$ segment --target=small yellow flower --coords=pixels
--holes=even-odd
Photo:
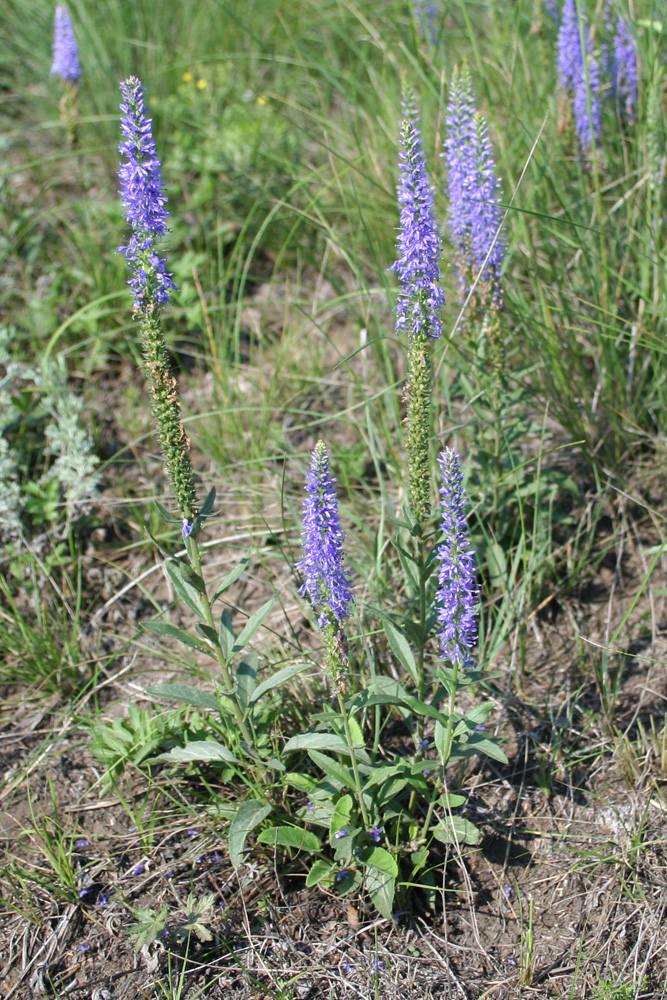
[[[182,76],[182,80],[187,83],[191,82],[194,78],[192,73],[189,71],[185,71]]]
[[[196,85],[198,89],[202,90],[206,89],[207,85],[207,81],[201,78],[197,80]]]
[[[260,105],[266,105],[267,103],[267,98],[261,95],[256,98],[256,103]]]

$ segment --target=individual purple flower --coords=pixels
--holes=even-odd
[[[583,11],[580,18],[577,0],[564,0],[561,24],[559,30],[557,64],[561,91],[571,99],[576,133],[583,153],[598,140],[601,129],[601,109],[600,98],[601,82],[598,62],[591,56],[591,45],[587,23]]]
[[[500,190],[486,121],[475,109],[475,100],[469,68],[465,65],[453,74],[446,120],[446,135],[444,151],[448,169],[447,176],[450,228],[455,242],[461,304],[467,299],[473,280],[481,284],[480,297],[485,308],[493,302],[498,308],[503,304],[500,278],[505,249],[502,227],[503,214],[499,197]]]
[[[613,43],[613,62],[612,77],[613,89],[619,101],[623,100],[623,111],[627,120],[632,123],[635,119],[635,112],[638,95],[638,74],[636,44],[629,26],[625,19],[619,18],[617,22]]]
[[[50,72],[71,83],[75,83],[80,77],[82,73],[79,57],[79,52],[68,8],[63,4],[58,4],[55,10],[54,27],[53,60]]]
[[[441,655],[465,668],[472,666],[470,649],[474,646],[477,634],[476,617],[477,588],[475,578],[474,551],[470,546],[465,510],[465,497],[459,456],[454,449],[448,448],[441,452],[438,460],[442,478],[441,496],[443,541],[437,551],[437,558],[440,564],[437,600]]]
[[[89,841],[85,838],[81,838],[75,842],[75,847],[77,848],[81,848],[85,847],[89,845]]]
[[[336,876],[336,881],[339,882],[343,881],[345,879],[349,878],[350,874],[351,874],[350,869],[346,868],[338,872]]]
[[[145,873],[146,869],[144,864],[140,863],[133,869],[132,874],[135,876],[139,876]]]
[[[374,826],[368,833],[369,838],[373,840],[376,843],[380,843],[383,830],[384,829],[380,827]]]
[[[183,538],[186,539],[190,536],[194,527],[194,523],[190,523],[190,521],[186,518],[182,518],[182,530]]]
[[[97,904],[101,907],[106,907],[108,904],[108,896],[104,893],[100,893],[97,900]]]
[[[438,339],[443,331],[439,313],[445,304],[444,294],[439,284],[440,275],[441,237],[434,215],[434,203],[423,150],[418,116],[414,112],[401,123],[399,161],[401,174],[398,189],[398,198],[400,213],[399,235],[397,240],[398,260],[390,267],[398,276],[400,287],[396,313],[396,332],[407,328],[410,333],[419,333],[424,329],[431,338]]]
[[[420,751],[424,750],[429,746],[430,740],[426,738],[422,739],[418,745],[417,749]]]
[[[334,838],[336,839],[340,839],[344,838],[348,835],[348,831],[344,829],[340,829],[334,833]]]
[[[343,548],[343,535],[339,520],[337,496],[334,487],[336,480],[330,475],[329,454],[324,443],[320,439],[313,450],[305,489],[309,495],[304,503],[303,534],[304,559],[296,566],[305,579],[299,593],[308,596],[314,609],[319,610],[318,625],[322,628],[335,623],[337,627],[350,613],[350,606],[353,601],[351,586],[344,563]]]
[[[126,246],[120,247],[134,273],[128,283],[135,294],[134,310],[150,312],[168,303],[169,291],[176,288],[171,274],[166,271],[165,261],[156,251],[156,242],[168,232],[166,220],[168,215],[160,164],[152,131],[152,122],[145,114],[144,91],[140,81],[135,77],[130,77],[120,84],[123,100],[120,106],[122,112],[121,129],[123,139],[119,147],[119,155],[126,158],[119,170],[121,193],[126,219],[133,231]]]

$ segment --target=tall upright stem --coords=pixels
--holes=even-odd
[[[225,694],[233,706],[234,717],[242,737],[248,746],[252,746],[253,740],[242,711],[237,699],[233,691],[234,686],[227,662],[220,647],[215,645],[215,653],[225,687]],[[201,577],[201,557],[197,541],[193,533],[188,540],[192,567],[195,573]],[[202,609],[206,623],[211,629],[215,630],[215,621],[212,608],[205,589],[201,596],[202,600]]]

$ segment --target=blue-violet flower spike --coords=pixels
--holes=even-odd
[[[58,4],[55,10],[54,27],[53,60],[50,72],[74,84],[82,74],[78,48],[68,8],[63,4]]]
[[[129,283],[135,294],[134,310],[150,312],[167,303],[170,291],[176,288],[171,275],[166,272],[165,262],[156,251],[156,242],[168,232],[166,220],[168,215],[161,173],[161,167],[152,133],[152,122],[145,114],[143,87],[137,77],[130,77],[120,84],[123,100],[120,106],[122,112],[121,129],[123,140],[119,147],[119,155],[126,158],[118,170],[126,220],[133,230],[127,245],[119,249],[125,256],[134,273]]]
[[[318,625],[323,628],[328,624],[340,623],[349,616],[353,600],[351,585],[345,568],[343,550],[343,535],[339,519],[337,498],[334,486],[336,480],[331,476],[328,451],[323,441],[319,440],[312,453],[306,488],[309,495],[304,503],[303,534],[304,559],[297,566],[305,579],[299,593],[308,596],[314,609],[319,611]]]
[[[397,274],[400,284],[399,296],[396,311],[396,332],[407,327],[409,332],[419,333],[424,329],[431,338],[439,338],[443,330],[439,313],[445,304],[444,294],[439,284],[440,272],[441,238],[434,214],[434,203],[429,181],[417,115],[410,120],[404,119],[401,126],[399,160],[401,174],[398,189],[400,216],[399,236],[397,240],[398,260],[389,268]]]
[[[475,575],[474,550],[471,550],[465,512],[465,496],[459,455],[449,447],[441,452],[438,460],[442,478],[441,496],[443,541],[437,551],[437,558],[440,564],[439,575],[439,587],[437,597],[441,655],[465,668],[472,666],[470,650],[475,644],[477,633],[476,616],[477,590]]]
[[[591,55],[591,45],[588,26],[582,11],[581,30],[577,0],[564,0],[562,18],[558,36],[558,53],[557,60],[559,80],[562,91],[571,98],[577,136],[582,151],[587,150],[599,137],[601,129],[601,113],[600,94],[601,88],[600,69],[597,62]],[[581,31],[583,32],[584,45],[582,50]]]
[[[635,40],[627,23],[622,17],[618,19],[614,40],[613,77],[614,91],[624,103],[624,113],[627,120],[631,122],[635,120],[635,112],[638,96],[638,79],[637,56]]]

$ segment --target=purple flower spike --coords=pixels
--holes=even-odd
[[[66,5],[58,5],[55,11],[53,53],[53,61],[50,72],[74,84],[82,74],[82,70],[79,59],[79,52],[69,12]]]
[[[591,55],[591,45],[587,23],[582,11],[580,24],[577,0],[564,0],[562,19],[558,37],[558,72],[561,89],[572,101],[576,132],[582,152],[593,146],[599,137],[601,129],[601,116],[600,95],[601,85],[599,64]],[[584,44],[582,50],[582,31]]]
[[[143,87],[137,77],[130,77],[120,84],[123,101],[120,106],[122,112],[121,129],[123,140],[119,147],[119,154],[127,159],[118,169],[126,220],[133,230],[128,245],[118,248],[125,256],[134,273],[129,283],[135,295],[134,310],[150,312],[168,303],[169,291],[176,288],[171,274],[166,272],[165,261],[156,252],[156,242],[168,232],[166,221],[168,215],[161,174],[161,167],[152,133],[152,122],[145,114]]]
[[[409,332],[419,333],[424,328],[432,338],[438,339],[443,331],[439,315],[446,302],[439,284],[440,273],[441,237],[434,215],[434,202],[429,182],[418,119],[416,113],[403,120],[401,127],[399,160],[401,175],[398,188],[398,199],[400,211],[400,224],[397,245],[399,257],[390,269],[397,274],[400,284],[399,296],[396,311],[396,333],[407,327]]]
[[[440,453],[439,462],[442,478],[441,494],[443,543],[438,547],[437,558],[440,563],[439,578],[439,588],[437,594],[441,655],[465,668],[473,666],[469,650],[474,646],[477,634],[476,617],[477,589],[475,579],[474,551],[470,547],[467,525],[465,515],[465,497],[459,455],[452,449],[446,449]]]
[[[343,548],[343,535],[339,520],[337,496],[334,487],[336,480],[330,474],[328,450],[322,441],[318,441],[312,453],[306,489],[309,495],[304,503],[303,534],[304,557],[297,567],[305,580],[299,592],[308,596],[314,609],[319,610],[318,623],[321,629],[330,624],[339,625],[350,613],[350,606],[353,601],[351,586],[344,563]]]
[[[503,304],[500,278],[505,249],[505,242],[501,232],[503,214],[499,199],[500,190],[486,121],[476,110],[471,78],[469,69],[465,66],[453,75],[446,121],[447,133],[444,146],[448,170],[449,219],[451,231],[455,240],[461,304],[467,297],[473,280],[477,278],[482,282],[481,298],[488,307],[489,295],[484,292],[485,287],[490,289],[492,299],[497,308]]]
[[[635,110],[638,97],[638,76],[636,44],[628,24],[623,18],[618,19],[613,45],[614,49],[613,64],[613,89],[618,98],[623,101],[623,109],[626,119],[630,122],[635,121]]]

